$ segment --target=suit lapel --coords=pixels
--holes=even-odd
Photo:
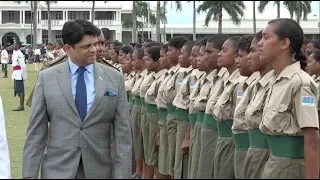
[[[105,84],[107,77],[105,76],[105,72],[103,72],[103,71],[100,66],[101,66],[100,64],[95,62],[94,65],[94,77],[95,93],[95,97],[92,105],[87,114],[86,119],[90,117],[90,116],[99,105],[100,104],[105,92],[104,93],[106,85]]]
[[[63,66],[64,67],[58,70],[59,74],[58,73],[57,79],[59,86],[65,98],[73,110],[78,114],[77,108],[76,107],[75,102],[72,95],[71,83],[70,78],[70,74],[68,61],[66,62],[64,62]]]

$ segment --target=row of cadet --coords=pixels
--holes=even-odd
[[[163,45],[156,42],[148,42],[141,48],[134,48],[134,51],[126,46],[120,48],[114,47],[111,55],[113,59],[117,56],[122,65],[121,69],[125,77],[125,85],[128,95],[131,116],[134,157],[134,179],[145,178],[173,179],[267,178],[319,178],[319,140],[318,101],[320,81],[320,50],[307,54],[301,51],[304,40],[303,29],[292,19],[276,19],[269,22],[263,30],[254,35],[234,36],[229,37],[223,34],[216,34],[195,42],[180,36],[171,38],[167,44]]]

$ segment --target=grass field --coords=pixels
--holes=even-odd
[[[0,95],[3,101],[4,111],[6,123],[6,128],[10,154],[11,166],[11,173],[13,179],[21,179],[22,173],[22,155],[24,143],[30,115],[30,108],[25,105],[25,111],[19,112],[15,112],[11,110],[15,109],[19,104],[19,97],[13,97],[13,82],[11,78],[3,79],[5,78],[0,78]],[[26,92],[25,102],[29,97],[37,78],[38,72],[34,70],[34,65],[27,65],[28,78],[25,82],[25,94]],[[7,69],[9,69],[8,76],[11,77],[12,72],[10,64]],[[0,76],[3,77],[3,73],[1,72]]]

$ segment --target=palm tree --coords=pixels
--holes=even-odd
[[[172,8],[173,2],[175,3],[176,8],[176,12],[180,11],[181,13],[182,9],[182,5],[181,1],[175,1],[171,1],[171,10]],[[165,18],[166,18],[166,13],[167,13],[166,11],[167,1],[163,1],[163,13],[164,13],[162,17]],[[166,41],[166,25],[167,21],[166,19],[164,23],[163,21],[164,25],[163,31],[164,37],[164,44]]]
[[[138,37],[137,30],[137,8],[136,1],[133,1],[132,17],[131,22],[132,20],[132,42],[135,42],[133,43],[137,42]]]
[[[260,1],[258,7],[259,14],[260,13],[262,13],[265,9],[267,5],[271,2],[273,2],[271,1]],[[275,3],[273,4],[277,6],[277,18],[280,18],[280,1],[273,1]]]
[[[135,20],[138,28],[136,29],[141,29],[142,41],[144,41],[144,37],[143,28],[148,21],[148,4],[144,1],[134,1],[135,5],[135,10],[136,14],[135,16],[136,18],[127,18],[122,22],[122,26],[125,28],[133,28],[133,32],[135,28],[133,27],[134,25]],[[157,24],[156,23],[156,15],[152,12],[150,12],[149,17],[149,22],[153,25]],[[139,19],[139,20],[136,19],[140,18]],[[134,15],[132,16],[134,17]],[[136,42],[135,40],[134,42]],[[134,36],[134,33],[133,34]]]
[[[255,1],[253,1],[253,30],[255,34],[256,32],[256,14],[255,7],[256,9],[255,2]]]
[[[91,2],[92,2],[91,16],[91,22],[94,23],[94,18],[95,20],[94,16],[95,18],[95,1],[87,1],[87,2]],[[107,3],[109,1],[104,1],[104,3]],[[86,2],[85,0],[81,2]]]
[[[297,15],[296,16],[296,20],[299,25],[300,23],[301,17],[303,17],[303,20],[307,20],[307,16],[310,12],[311,14],[311,2],[313,1],[283,1],[284,5],[289,11],[291,19],[293,18],[293,14]]]
[[[54,3],[57,3],[57,1],[45,1],[45,2],[47,6],[48,22],[48,41],[49,43],[53,43],[52,29],[51,26],[51,16],[50,5]]]
[[[159,42],[160,40],[160,7],[161,9],[160,5],[160,1],[157,1],[157,8],[156,15],[157,19],[156,20],[156,41]]]
[[[218,33],[221,34],[222,32],[222,11],[225,10],[229,15],[234,23],[238,25],[241,22],[240,17],[243,17],[244,15],[245,6],[243,1],[203,1],[203,3],[198,7],[197,12],[206,12],[207,14],[205,18],[205,24],[207,27],[210,21],[211,20],[218,21],[219,25],[218,26]]]
[[[194,0],[193,3],[193,41],[196,41],[196,5]]]

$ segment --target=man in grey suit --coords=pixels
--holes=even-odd
[[[41,165],[41,178],[62,179],[81,179],[85,178],[92,179],[96,178],[101,179],[111,178],[113,164],[110,149],[110,127],[112,124],[114,131],[115,151],[114,170],[114,178],[118,179],[127,178],[131,178],[132,168],[132,146],[128,106],[124,84],[124,79],[122,74],[111,67],[95,62],[98,45],[98,40],[97,38],[100,34],[100,30],[86,20],[78,19],[64,23],[62,31],[62,36],[65,50],[69,57],[69,60],[54,67],[41,71],[34,91],[30,122],[28,127],[26,140],[23,155],[23,178],[37,178]]]

